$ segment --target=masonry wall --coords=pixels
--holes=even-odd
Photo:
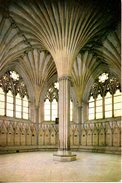
[[[43,148],[44,149],[57,149],[58,147],[58,125],[52,124],[39,124],[38,127],[35,123],[29,122],[17,121],[13,121],[4,119],[3,121],[1,118],[0,123],[0,152],[5,152],[10,151],[14,149],[16,150],[20,150],[24,148],[25,150],[28,149],[34,150],[34,148],[39,149]],[[107,122],[86,123],[80,124],[82,125],[76,124],[72,124],[70,127],[70,138],[71,148],[77,151],[78,150],[91,150],[96,151],[101,149],[101,152],[106,152],[106,148],[109,152],[118,153],[120,153],[121,139],[121,125],[120,121],[108,121],[110,122],[105,121]]]

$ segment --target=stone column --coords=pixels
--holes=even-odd
[[[78,106],[77,109],[77,121],[79,124],[82,123],[82,106]]]
[[[40,144],[39,143],[39,136],[38,138],[39,132],[39,107],[37,105],[35,109],[36,115],[36,145]]]
[[[73,155],[70,150],[70,77],[66,76],[62,76],[64,77],[59,78],[59,148],[57,153],[55,154],[54,155],[54,160],[61,161],[72,161],[76,159],[76,155]]]
[[[81,130],[82,116],[82,107],[83,106],[79,105],[77,107],[77,121],[79,125],[79,145],[81,145]]]

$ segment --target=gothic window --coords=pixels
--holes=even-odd
[[[48,90],[45,97],[44,104],[44,121],[55,121],[56,119],[57,117],[58,119],[58,96],[59,88],[59,84],[60,83],[56,82],[55,83],[54,82]],[[71,99],[70,101],[70,121],[74,120],[73,119],[73,103]]]
[[[120,91],[120,84],[118,80],[113,76],[107,73],[103,73],[97,78],[95,82],[91,88],[88,105],[89,109],[89,120],[99,119],[106,118],[117,117],[122,115],[121,113],[122,111],[122,94]]]
[[[47,121],[55,121],[55,120],[58,116],[58,90],[59,86],[57,82],[53,83],[52,85],[48,90],[45,97],[44,106],[44,120]]]
[[[0,114],[1,116],[5,116],[19,118],[28,119],[29,108],[28,103],[27,90],[25,85],[21,77],[14,71],[7,71],[0,79]]]

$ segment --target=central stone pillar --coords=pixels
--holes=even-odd
[[[76,160],[76,155],[71,153],[70,148],[70,81],[70,77],[66,76],[62,76],[64,77],[59,78],[59,147],[58,152],[54,154],[54,160],[61,161],[71,161]]]

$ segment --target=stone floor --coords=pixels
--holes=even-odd
[[[76,161],[68,162],[59,162],[53,161],[53,152],[29,152],[27,153],[20,153],[12,154],[0,155],[0,182],[8,182],[12,181],[19,182],[17,181],[24,182],[29,182],[27,181],[34,182],[100,182],[116,182],[121,180],[120,170],[121,168],[121,159],[120,155],[104,154],[99,153],[77,152],[77,159]]]

